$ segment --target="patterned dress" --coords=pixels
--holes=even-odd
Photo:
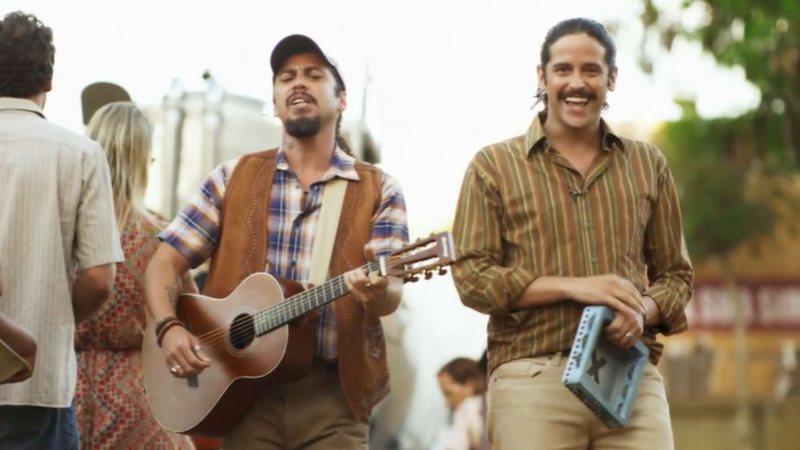
[[[194,449],[188,437],[165,431],[155,420],[149,410],[144,390],[140,352],[142,344],[142,333],[146,325],[146,314],[142,284],[145,268],[159,242],[155,237],[163,225],[153,217],[140,217],[135,223],[122,232],[122,245],[126,260],[118,264],[113,297],[93,316],[77,326],[75,339],[78,359],[78,384],[74,404],[80,431],[82,449]]]

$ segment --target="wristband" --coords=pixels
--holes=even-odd
[[[163,338],[168,330],[174,326],[178,326],[185,327],[184,322],[174,318],[161,327],[160,333],[157,336],[157,344],[160,348],[162,343]]]
[[[641,313],[643,321],[642,325],[644,329],[647,325],[647,315],[648,309],[646,303],[643,303],[642,305],[645,311]]]
[[[167,323],[178,319],[173,315],[171,315],[164,318],[157,322],[157,323],[154,330],[156,336],[157,336],[161,333],[162,329]]]

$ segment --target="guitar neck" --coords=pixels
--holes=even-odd
[[[308,312],[325,305],[348,293],[349,292],[342,274],[327,281],[321,285],[313,287],[253,315],[256,335],[260,336],[270,331],[286,324],[292,320]],[[382,273],[380,260],[368,263],[360,268],[368,272],[378,271]]]

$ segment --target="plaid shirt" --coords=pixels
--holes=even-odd
[[[284,151],[279,149],[276,161],[276,169],[270,198],[268,247],[265,271],[273,275],[297,281],[307,287],[314,236],[319,217],[322,192],[328,181],[336,177],[356,181],[360,179],[354,167],[355,159],[337,147],[332,156],[330,168],[320,181],[311,185],[308,192],[304,191],[297,177],[287,163]],[[192,267],[196,267],[212,256],[219,241],[220,206],[229,179],[239,159],[225,162],[212,171],[199,190],[168,227],[158,236],[165,242],[170,244],[187,259]],[[397,180],[382,172],[382,191],[380,207],[373,218],[371,239],[368,245],[376,256],[384,256],[402,247],[409,240],[404,196]],[[317,356],[331,361],[337,357],[336,315],[332,303],[322,308],[317,334]]]

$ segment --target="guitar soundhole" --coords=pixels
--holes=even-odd
[[[241,314],[235,318],[229,331],[229,338],[232,345],[237,349],[241,350],[250,345],[255,336],[254,321],[252,316],[247,314]]]

